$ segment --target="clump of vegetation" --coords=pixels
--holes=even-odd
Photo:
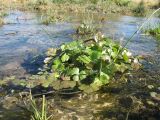
[[[145,16],[147,12],[147,9],[143,1],[137,6],[137,7],[133,9],[133,13],[138,16]]]
[[[87,1],[81,0],[19,0],[12,2],[15,4],[12,4],[12,8],[14,8],[18,6],[19,8],[24,10],[28,9],[41,11],[45,12],[49,9],[52,9],[54,13],[55,9],[61,13],[72,12],[86,13],[86,11],[92,13],[120,13],[125,14],[140,13],[139,16],[142,12],[143,14],[143,6],[141,5],[134,9],[134,6],[138,6],[136,5],[132,5],[134,4],[132,1],[128,0],[85,0]],[[9,2],[6,0],[5,0],[4,4],[8,4]],[[150,9],[148,6],[147,8]],[[146,10],[148,9],[144,9]]]
[[[129,0],[114,0],[115,3],[119,6],[128,6],[131,1]]]
[[[46,99],[44,95],[43,95],[42,99],[42,103],[40,105],[37,103],[35,102],[37,102],[36,99],[33,98],[31,94],[30,94],[29,98],[30,97],[28,102],[25,101],[24,103],[25,103],[26,108],[30,113],[31,111],[32,116],[31,114],[31,120],[50,120],[52,116],[51,114],[48,118],[47,108],[47,104],[48,106]],[[41,106],[41,110],[40,107],[39,106]]]
[[[4,24],[4,17],[8,14],[6,12],[2,11],[0,11],[0,26]]]
[[[97,31],[98,33],[98,31],[96,27],[90,24],[84,23],[83,23],[79,26],[78,27],[76,31],[77,34],[80,35],[92,35],[96,33]]]
[[[52,48],[48,50],[47,55],[48,56],[44,61],[46,65],[45,64],[46,71],[45,69],[45,74],[47,74],[47,79],[49,83],[49,87],[50,85],[55,87],[55,83],[54,86],[53,83],[60,82],[61,85],[67,85],[64,83],[67,83],[69,87],[77,87],[81,90],[88,92],[95,91],[99,90],[102,86],[107,84],[114,78],[117,73],[124,73],[128,70],[131,70],[134,65],[135,64],[139,65],[138,60],[133,58],[132,54],[125,48],[124,50],[120,45],[115,43],[110,39],[104,37],[101,33],[97,33],[94,38],[95,39],[84,41],[80,40],[61,45],[61,47],[56,49]],[[59,89],[61,89],[65,86],[61,86],[63,87],[59,87]],[[56,84],[57,87],[59,85],[57,84]]]
[[[160,23],[156,24],[153,28],[153,26],[146,29],[145,32],[145,33],[153,36],[159,39],[160,39]]]
[[[0,26],[4,24],[4,22],[3,18],[0,17]]]
[[[47,25],[51,23],[54,23],[64,21],[64,18],[67,18],[65,17],[61,14],[61,15],[57,12],[59,11],[54,11],[48,10],[45,14],[41,16],[41,23]]]

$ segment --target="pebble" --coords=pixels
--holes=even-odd
[[[160,87],[157,88],[160,93]]]
[[[157,93],[155,92],[150,92],[151,97],[156,97]]]
[[[149,89],[153,89],[155,87],[153,85],[149,85],[147,86]]]
[[[148,99],[147,103],[148,105],[155,106],[155,103],[153,101],[149,101]]]

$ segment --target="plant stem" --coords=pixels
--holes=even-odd
[[[153,15],[159,11],[160,11],[160,8],[159,8],[153,12],[146,20],[146,21],[142,23],[142,24],[131,36],[126,42],[122,48],[123,49],[120,49],[116,57],[115,58],[108,66],[112,65],[117,59],[119,54],[121,53],[128,44],[138,32],[140,32],[146,23],[148,23],[153,16]]]

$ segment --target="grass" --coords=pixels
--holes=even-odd
[[[0,11],[0,25],[1,27],[4,23],[4,17],[8,14],[6,12],[2,11]]]
[[[63,14],[59,14],[58,11],[54,10],[55,11],[51,10],[46,10],[48,11],[44,13],[46,14],[42,13],[41,18],[41,23],[47,25],[49,25],[51,23],[61,22],[64,21],[64,18],[66,21],[67,17]]]
[[[29,98],[30,103],[29,101],[30,107],[29,108],[27,107],[28,111],[30,111],[32,113],[31,118],[31,120],[51,120],[49,119],[53,116],[49,116],[48,118],[47,107],[47,102],[45,97],[43,94],[42,100],[42,104],[40,105],[37,104],[35,98],[34,100],[31,94],[30,96],[30,100]],[[41,110],[40,107],[39,106],[41,106]],[[25,105],[27,106],[29,105]]]
[[[1,27],[4,23],[3,17],[2,19],[0,16],[0,25]]]
[[[160,23],[156,24],[155,23],[154,27],[152,26],[153,27],[148,27],[145,31],[145,33],[153,36],[160,40]]]
[[[18,6],[22,6],[24,10],[24,7],[28,9],[36,10],[41,11],[45,11],[51,8],[52,10],[55,10],[63,12],[86,12],[86,11],[102,13],[114,13],[131,14],[133,11],[133,9],[137,9],[136,12],[140,10],[138,9],[141,9],[141,7],[137,7],[137,5],[135,5],[129,0],[84,0],[86,1],[82,0],[18,0],[16,1],[17,5]],[[3,3],[8,5],[10,3],[6,0],[4,0]],[[16,4],[12,4],[14,5],[15,8],[16,6]],[[54,9],[52,9],[53,7]]]
[[[140,3],[140,4],[132,10],[134,14],[134,15],[139,16],[145,16],[147,14],[147,10],[148,10],[143,1],[141,2]]]
[[[54,23],[58,21],[64,21],[68,20],[68,16],[66,16],[66,14],[71,13],[77,14],[90,13],[106,14],[115,13],[119,14],[132,15],[145,16],[150,9],[150,8],[143,4],[145,4],[146,3],[135,4],[129,0],[84,0],[86,1],[82,0],[17,0],[11,4],[11,2],[7,0],[0,0],[1,5],[3,9],[8,9],[6,8],[13,9],[28,10],[35,11],[43,13],[41,21],[42,24],[46,24],[47,25],[51,23]]]

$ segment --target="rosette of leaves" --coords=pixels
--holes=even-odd
[[[80,26],[79,25],[76,31],[77,34],[80,35],[92,35],[97,32],[97,28],[95,27],[91,24],[82,23]]]
[[[133,58],[130,52],[126,49],[122,49],[122,47],[118,44],[113,42],[111,39],[105,38],[101,36],[96,35],[94,40],[86,41],[75,41],[65,44],[61,45],[61,47],[56,49],[52,49],[52,48],[48,50],[47,55],[48,56],[45,60],[45,65],[46,63],[48,73],[47,77],[53,87],[61,86],[60,85],[61,82],[64,85],[71,82],[71,85],[68,85],[68,87],[76,87],[86,92],[90,92],[99,90],[102,86],[107,84],[114,78],[116,73],[123,73],[128,70],[130,70],[133,62]],[[64,87],[58,87],[61,89]]]

